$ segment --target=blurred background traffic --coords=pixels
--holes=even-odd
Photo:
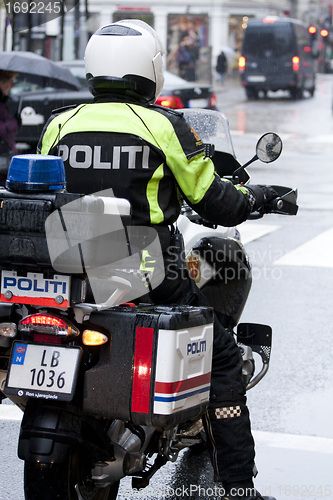
[[[119,0],[115,3],[98,0],[0,0],[0,70],[15,71],[15,81],[6,104],[11,114],[17,118],[18,128],[15,139],[34,151],[43,127],[53,110],[65,106],[92,101],[92,97],[86,86],[83,57],[87,40],[101,25],[127,18],[140,18],[156,29],[166,48],[165,60],[166,80],[162,93],[157,103],[176,109],[185,107],[224,108],[216,97],[226,84],[243,85],[247,99],[266,97],[268,91],[287,90],[293,99],[304,97],[304,92],[314,96],[317,72],[328,73],[333,72],[333,37],[332,22],[333,0],[282,0],[278,3],[249,0],[245,2],[213,0],[193,0],[188,5],[180,0],[152,2],[140,0]],[[55,66],[44,73],[44,61],[40,60],[40,72],[30,71],[31,54],[46,58],[64,72],[55,80]],[[26,64],[5,60],[5,55],[21,52],[26,59]],[[289,19],[297,20],[290,24]]]

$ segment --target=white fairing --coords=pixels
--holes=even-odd
[[[232,238],[240,240],[239,233],[235,227],[229,227],[219,226],[215,229],[211,228],[191,222],[186,216],[180,215],[177,221],[178,227],[184,238],[185,254],[187,265],[190,269],[190,273],[195,280],[197,287],[200,289],[215,276],[216,272],[214,268],[200,255],[192,251],[195,244],[197,244],[200,239],[207,237]],[[192,273],[189,261],[194,256],[198,260],[200,270],[196,278]]]
[[[235,227],[229,227],[219,226],[215,229],[211,228],[191,222],[186,216],[180,215],[177,221],[178,227],[184,238],[185,250],[186,255],[190,252],[194,245],[202,238],[206,237],[235,238],[239,239],[239,233]]]

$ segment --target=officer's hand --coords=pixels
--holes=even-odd
[[[265,185],[247,185],[246,187],[250,193],[252,208],[252,212],[259,211],[262,213],[270,212],[270,202],[275,199],[279,197],[278,193],[271,186]]]

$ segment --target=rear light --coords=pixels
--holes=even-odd
[[[81,333],[74,325],[67,320],[51,315],[38,313],[33,315],[28,316],[19,322],[19,331],[34,332],[44,334],[60,336],[64,337],[67,336],[77,336]]]
[[[298,56],[295,56],[292,58],[293,70],[297,72],[299,69],[299,61],[300,61]]]
[[[100,332],[92,330],[85,330],[82,335],[82,341],[84,345],[91,346],[97,346],[102,345],[108,342],[108,337]]]
[[[246,58],[244,56],[240,56],[238,60],[238,63],[239,71],[242,72],[245,70],[246,62]]]
[[[15,323],[7,322],[3,322],[5,323],[0,323],[0,336],[8,337],[13,338],[15,337],[17,332],[17,328]]]
[[[210,108],[215,108],[217,104],[217,97],[215,93],[213,92],[210,98],[209,105]]]
[[[157,98],[156,103],[156,104],[173,109],[180,109],[184,108],[184,106],[183,102],[179,96],[171,95],[167,96],[161,96]]]
[[[265,17],[267,18],[263,18],[263,22],[268,24],[273,23],[277,22],[276,21],[276,19],[272,17]]]

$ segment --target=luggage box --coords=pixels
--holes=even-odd
[[[100,359],[96,366],[85,372],[84,401],[84,411],[109,418],[128,420],[140,425],[151,425],[160,429],[167,429],[178,423],[195,418],[207,407],[209,401],[213,336],[213,309],[187,306],[166,307],[162,306],[140,305],[133,307],[117,307],[91,314],[89,326],[107,330],[111,336],[111,340],[101,348]]]
[[[80,196],[67,193],[20,194],[12,192],[5,189],[0,189],[0,269],[14,270],[22,269],[35,272],[48,271],[54,272],[50,259],[45,233],[45,222],[49,215],[63,205]]]
[[[64,192],[36,194],[23,194],[11,192],[5,189],[0,189],[0,248],[1,302],[32,304],[38,306],[65,307],[85,301],[86,279],[86,269],[83,265],[82,254],[85,258],[84,264],[90,268],[105,264],[118,251],[117,256],[123,258],[127,243],[123,224],[130,224],[130,207],[127,201],[105,196],[84,196]],[[112,232],[109,227],[119,229]],[[103,235],[103,229],[110,232]],[[65,291],[58,294],[59,289]],[[111,248],[110,241],[114,243]]]

